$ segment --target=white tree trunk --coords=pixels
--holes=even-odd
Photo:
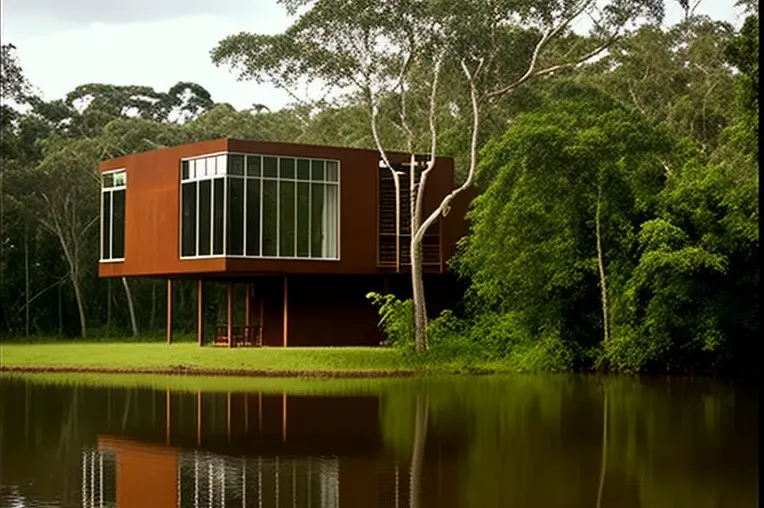
[[[609,324],[606,281],[603,254],[601,234],[601,211],[602,191],[600,182],[599,186],[596,206],[595,219],[596,241],[598,269],[601,293],[601,300],[603,319],[603,337],[605,343],[609,340]]]
[[[137,324],[135,314],[132,296],[126,277],[121,277],[122,281],[124,287],[127,300],[132,330],[133,336],[137,336],[138,334]]]

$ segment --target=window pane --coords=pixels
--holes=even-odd
[[[213,221],[213,249],[212,253],[216,255],[222,255],[224,250],[224,214],[225,206],[224,193],[225,189],[224,185],[225,181],[224,178],[217,178],[214,180]]]
[[[196,210],[197,182],[190,182],[182,184],[182,228],[181,251],[183,256],[194,256],[196,253]]]
[[[211,229],[211,188],[212,182],[209,180],[203,180],[199,182],[199,214],[198,255],[210,255]]]
[[[309,257],[310,253],[309,242],[310,215],[309,198],[310,183],[298,182],[297,185],[297,257]]]
[[[112,259],[119,259],[124,258],[124,241],[125,219],[125,190],[114,191],[112,197],[113,216],[112,229]]]
[[[212,156],[214,157],[208,157],[205,159],[206,163],[206,176],[211,177],[215,175],[216,171],[216,157]]]
[[[299,159],[297,162],[297,179],[304,180],[309,180],[310,176],[310,161],[305,159]]]
[[[280,177],[283,178],[293,179],[295,176],[295,159],[289,158],[281,158],[279,163],[280,167]]]
[[[263,180],[263,207],[262,212],[263,216],[262,223],[262,256],[277,256],[277,182],[270,180]]]
[[[284,257],[293,257],[295,254],[295,186],[294,182],[288,181],[282,181],[280,184],[280,247],[279,256]]]
[[[311,160],[311,179],[315,181],[320,180],[318,181],[324,180],[324,161],[320,160]]]
[[[114,186],[125,186],[126,184],[126,172],[123,171],[121,172],[114,173]]]
[[[338,181],[338,165],[337,161],[326,161],[326,180],[334,182]]]
[[[243,175],[244,173],[245,155],[228,155],[228,173],[232,175]]]
[[[243,241],[244,213],[244,179],[230,177],[228,181],[227,223],[227,254],[232,255],[242,255],[244,245]]]
[[[109,173],[102,176],[103,180],[103,187],[106,188],[111,188],[113,185],[113,173]]]
[[[260,176],[261,172],[261,160],[260,156],[249,155],[247,158],[247,176]]]
[[[322,257],[323,229],[324,197],[324,184],[311,184],[311,257]]]
[[[263,175],[267,177],[277,177],[277,158],[273,157],[263,157]]]
[[[338,185],[325,185],[324,218],[323,224],[324,228],[324,234],[323,257],[332,258],[337,258],[338,238]]]
[[[196,159],[195,162],[195,173],[197,178],[204,178],[206,175],[206,160],[204,159]]]
[[[189,165],[189,161],[182,161],[181,164],[181,176],[182,180],[185,180],[189,179],[190,173]]]
[[[227,155],[221,154],[223,155],[218,155],[216,158],[217,170],[216,174],[219,175],[225,175],[227,170]]]
[[[111,235],[111,220],[112,216],[111,209],[111,192],[104,192],[102,195],[102,204],[103,208],[102,215],[102,223],[103,227],[102,232],[102,259],[111,259],[111,253],[110,243]]]
[[[261,181],[258,179],[251,179],[246,179],[247,195],[246,217],[247,231],[246,254],[250,256],[256,256],[260,255],[260,187]]]

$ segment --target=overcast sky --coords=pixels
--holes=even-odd
[[[275,110],[288,103],[288,95],[265,85],[237,81],[227,67],[216,68],[211,62],[209,52],[223,37],[242,31],[277,34],[290,23],[284,9],[272,0],[1,0],[2,20],[0,31],[2,43],[13,43],[26,76],[48,100],[60,98],[80,84],[103,83],[126,85],[147,85],[164,92],[178,81],[196,82],[208,90],[216,102],[228,102],[238,109],[248,108],[254,103],[264,104]],[[742,17],[733,9],[734,0],[703,0],[697,11],[718,19],[726,19],[739,27]],[[678,19],[680,12],[676,0],[667,0],[668,21]]]

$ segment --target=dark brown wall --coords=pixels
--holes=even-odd
[[[378,155],[377,151],[322,146],[223,139],[192,144],[127,156],[102,162],[99,171],[123,168],[127,170],[125,262],[99,264],[99,276],[153,276],[164,277],[183,276],[198,277],[241,276],[259,274],[305,273],[359,274],[384,273],[389,270],[377,268]],[[180,185],[179,167],[181,158],[223,151],[327,158],[340,160],[340,261],[221,258],[198,260],[181,260],[179,256],[179,207]],[[438,158],[437,169],[431,174],[425,197],[426,214],[430,213],[445,194],[452,189],[453,173],[453,158]],[[453,241],[465,232],[463,216],[456,205],[450,215],[443,220],[441,233],[444,262],[453,252]],[[391,154],[391,161],[405,160],[404,154]]]

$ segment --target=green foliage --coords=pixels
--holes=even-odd
[[[366,296],[374,305],[378,306],[378,310],[380,318],[379,325],[392,345],[404,351],[413,351],[414,341],[413,308],[412,301],[409,299],[401,301],[392,294],[383,295],[375,292],[370,292]]]

